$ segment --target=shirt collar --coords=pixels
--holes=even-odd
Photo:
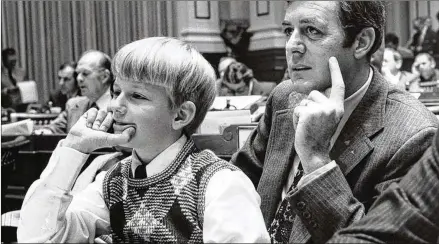
[[[95,102],[99,109],[103,109],[106,110],[108,105],[111,99],[110,91],[109,87],[106,92]]]
[[[344,100],[344,113],[342,118],[338,126],[336,131],[331,139],[331,149],[334,144],[340,133],[350,116],[364,96],[371,82],[373,75],[373,70],[374,69],[370,68],[368,79],[362,87],[350,96]]]
[[[165,169],[172,163],[187,141],[187,137],[183,134],[179,139],[159,154],[149,163],[145,165],[148,178],[149,177],[161,173]],[[134,149],[132,152],[132,160],[131,165],[132,175],[134,175],[135,169],[140,165],[142,165],[142,161],[139,158]]]

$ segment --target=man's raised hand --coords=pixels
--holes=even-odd
[[[135,133],[135,128],[129,127],[120,134],[111,134],[107,132],[113,122],[112,113],[105,110],[98,110],[95,108],[91,108],[83,115],[79,119],[76,124],[72,127],[63,143],[63,146],[70,147],[83,153],[89,153],[97,149],[119,145],[129,142]]]
[[[344,113],[344,105],[345,87],[341,72],[337,61],[335,57],[329,58],[329,67],[331,75],[331,82],[332,86],[325,93],[330,95],[328,97],[318,91],[311,91],[307,99],[305,99],[294,109],[295,143],[295,149],[302,163],[305,173],[310,173],[315,170],[330,162],[329,152],[331,151],[330,142]]]

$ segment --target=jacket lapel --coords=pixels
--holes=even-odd
[[[383,129],[385,107],[388,90],[387,84],[374,68],[374,75],[367,91],[364,96],[351,115],[341,132],[330,153],[331,159],[335,160],[341,169],[345,176],[350,173],[352,169],[356,166],[372,151],[374,146],[370,139],[374,135]]]
[[[261,198],[261,208],[267,228],[269,227],[274,217],[281,199],[281,194],[284,182],[286,182],[295,154],[294,146],[295,132],[293,122],[294,109],[305,96],[297,93],[292,93],[289,97],[289,105],[287,109],[276,111],[273,118],[273,125],[270,132],[270,136],[266,154],[264,169],[258,186],[258,192]]]

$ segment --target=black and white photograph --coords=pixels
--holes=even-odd
[[[1,0],[1,243],[439,243],[439,1],[255,1],[233,0],[211,1],[119,0]]]

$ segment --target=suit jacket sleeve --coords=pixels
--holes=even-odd
[[[365,201],[361,202],[355,198],[347,181],[339,167],[335,167],[313,180],[292,192],[291,202],[292,206],[297,206],[294,210],[301,219],[309,232],[313,240],[318,243],[325,242],[337,231],[361,219],[379,195],[386,190],[391,183],[399,181],[419,158],[429,145],[436,129],[432,127],[421,130],[404,143],[383,168],[383,175],[378,184],[375,185],[373,194]]]
[[[271,127],[272,112],[273,102],[273,93],[267,100],[266,108],[264,114],[260,120],[258,125],[256,129],[251,133],[243,147],[236,153],[232,157],[231,162],[242,170],[251,180],[257,188],[262,172],[268,139]]]
[[[372,243],[434,243],[438,241],[439,225],[439,202],[436,197],[439,196],[439,137],[436,135],[436,141],[431,148],[428,149],[423,156],[402,180],[399,184],[395,183],[390,186],[378,199],[374,204],[368,214],[363,219],[347,228],[340,231],[333,236],[330,242],[339,243],[358,243],[363,242]]]
[[[44,128],[46,128],[50,130],[55,134],[66,134],[67,132],[68,115],[70,110],[71,110],[71,103],[67,102],[66,107],[66,109],[60,113],[56,119],[50,123],[51,124]]]

